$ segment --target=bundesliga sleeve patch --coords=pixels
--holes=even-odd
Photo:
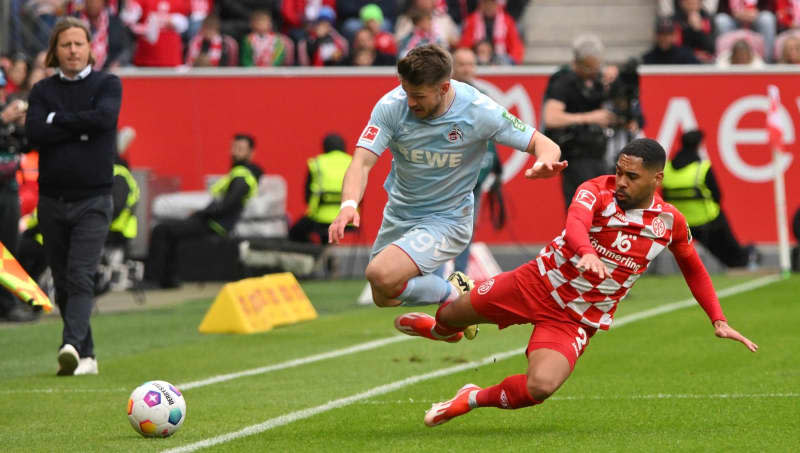
[[[596,195],[586,189],[582,189],[576,194],[574,201],[583,205],[592,211],[594,205],[596,202]]]
[[[367,125],[360,137],[359,141],[370,145],[374,144],[377,137],[380,132],[380,127],[372,125]]]

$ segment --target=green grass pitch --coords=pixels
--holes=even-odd
[[[421,423],[424,412],[433,402],[449,399],[464,383],[491,386],[509,375],[525,372],[526,360],[520,352],[482,366],[466,364],[525,347],[531,326],[517,326],[501,331],[485,325],[476,341],[451,344],[409,339],[354,353],[184,390],[188,413],[182,429],[169,439],[143,439],[130,428],[125,411],[129,392],[146,380],[161,379],[179,385],[217,376],[301,359],[396,335],[391,322],[401,310],[356,306],[355,302],[364,281],[306,282],[302,285],[321,316],[316,320],[253,335],[202,335],[196,330],[211,301],[189,299],[171,306],[132,312],[96,315],[92,321],[100,369],[99,376],[57,378],[55,356],[61,333],[61,320],[51,316],[34,325],[0,327],[0,450],[7,452],[54,451],[157,451],[180,447],[290,415],[290,422],[249,436],[237,437],[201,451],[349,452],[550,451],[800,451],[800,298],[800,275],[726,297],[721,302],[731,325],[761,346],[755,355],[736,342],[715,338],[706,316],[697,305],[636,321],[594,336],[571,378],[551,399],[539,406],[515,411],[481,408],[432,430]],[[640,280],[618,310],[617,319],[691,297],[681,278],[649,276]],[[403,385],[305,417],[293,415],[385,385],[459,366],[464,370]],[[731,288],[757,276],[714,276],[716,289]]]

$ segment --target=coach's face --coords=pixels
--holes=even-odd
[[[648,208],[652,202],[652,197],[658,185],[661,181],[663,177],[663,171],[658,171],[654,169],[649,169],[643,165],[643,158],[626,154],[620,154],[616,167],[616,184],[615,199],[617,203],[623,210]]]
[[[428,118],[436,114],[441,108],[446,94],[450,87],[450,81],[432,85],[413,85],[401,79],[401,84],[407,96],[407,102],[409,108],[417,118],[423,119]]]
[[[60,68],[63,73],[69,77],[73,77],[85,68],[88,64],[90,53],[90,48],[85,31],[77,27],[73,27],[64,30],[59,34],[56,53]]]

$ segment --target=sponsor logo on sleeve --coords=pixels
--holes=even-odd
[[[574,201],[586,207],[590,210],[592,210],[594,205],[596,202],[596,195],[586,189],[582,189],[576,194]]]
[[[380,132],[380,128],[376,126],[372,125],[367,125],[362,134],[360,138],[361,142],[372,145]]]
[[[525,123],[518,118],[506,110],[502,112],[502,117],[511,123],[513,127],[517,129],[523,133],[527,127]]]

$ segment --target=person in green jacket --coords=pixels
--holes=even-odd
[[[665,166],[663,184],[663,199],[676,207],[685,217],[690,228],[692,236],[705,246],[715,257],[728,267],[757,267],[760,256],[753,245],[742,247],[733,233],[730,225],[721,207],[721,191],[708,160],[701,160],[698,151],[702,143],[704,135],[699,129],[682,134],[682,149]]]
[[[327,243],[328,229],[340,210],[342,186],[344,175],[353,157],[344,151],[346,143],[339,134],[330,133],[323,140],[323,153],[307,160],[308,170],[305,193],[307,208],[305,215],[296,222],[289,231],[289,239],[294,242],[318,243],[323,245]]]

